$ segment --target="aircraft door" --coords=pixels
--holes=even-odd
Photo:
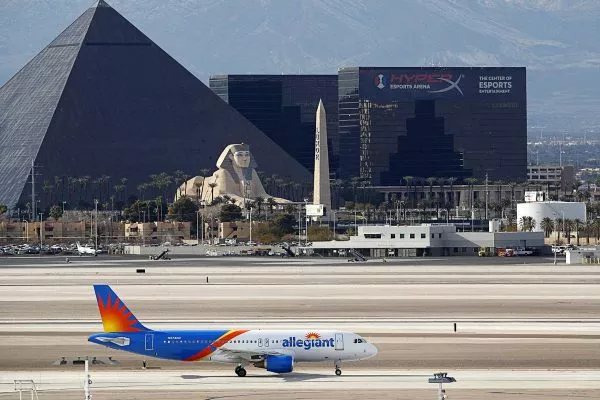
[[[258,347],[262,347],[263,345],[263,340],[264,339],[260,338],[258,340]]]
[[[336,333],[335,336],[335,350],[344,350],[343,334],[341,333]]]
[[[269,347],[269,338],[265,338],[265,347]]]
[[[146,334],[145,337],[145,350],[154,350],[154,334]]]

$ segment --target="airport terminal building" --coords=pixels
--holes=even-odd
[[[340,69],[338,74],[339,152],[340,156],[339,173],[342,178],[359,176],[378,186],[395,186],[400,184],[404,176],[421,177],[446,177],[463,178],[472,176],[482,179],[487,173],[490,180],[524,181],[527,177],[527,155],[526,151],[527,125],[525,68],[488,67],[484,68],[400,68],[354,67]]]
[[[356,236],[351,236],[349,241],[335,241],[314,242],[307,248],[318,254],[329,256],[335,256],[350,251],[356,251],[364,256],[371,257],[455,256],[477,256],[480,250],[484,249],[495,255],[498,249],[507,248],[529,248],[541,254],[545,251],[544,232],[501,232],[494,230],[486,232],[459,231],[454,224],[422,224],[405,226],[379,225],[370,225],[358,226]]]

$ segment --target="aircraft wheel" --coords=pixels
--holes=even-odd
[[[341,369],[337,368],[336,367],[335,374],[338,376],[340,376],[342,373]]]
[[[236,367],[235,372],[239,377],[245,377],[247,372],[243,367],[238,367],[240,366]]]

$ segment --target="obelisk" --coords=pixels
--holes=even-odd
[[[326,112],[322,101],[320,99],[316,113],[315,149],[314,182],[314,191],[313,204],[320,204],[324,205],[326,211],[323,217],[327,220],[331,210],[331,197],[329,175],[328,146],[327,137]]]

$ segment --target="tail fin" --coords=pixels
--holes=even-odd
[[[94,289],[100,314],[103,324],[105,332],[127,332],[148,331],[150,330],[142,325],[124,303],[108,285],[94,285]]]

